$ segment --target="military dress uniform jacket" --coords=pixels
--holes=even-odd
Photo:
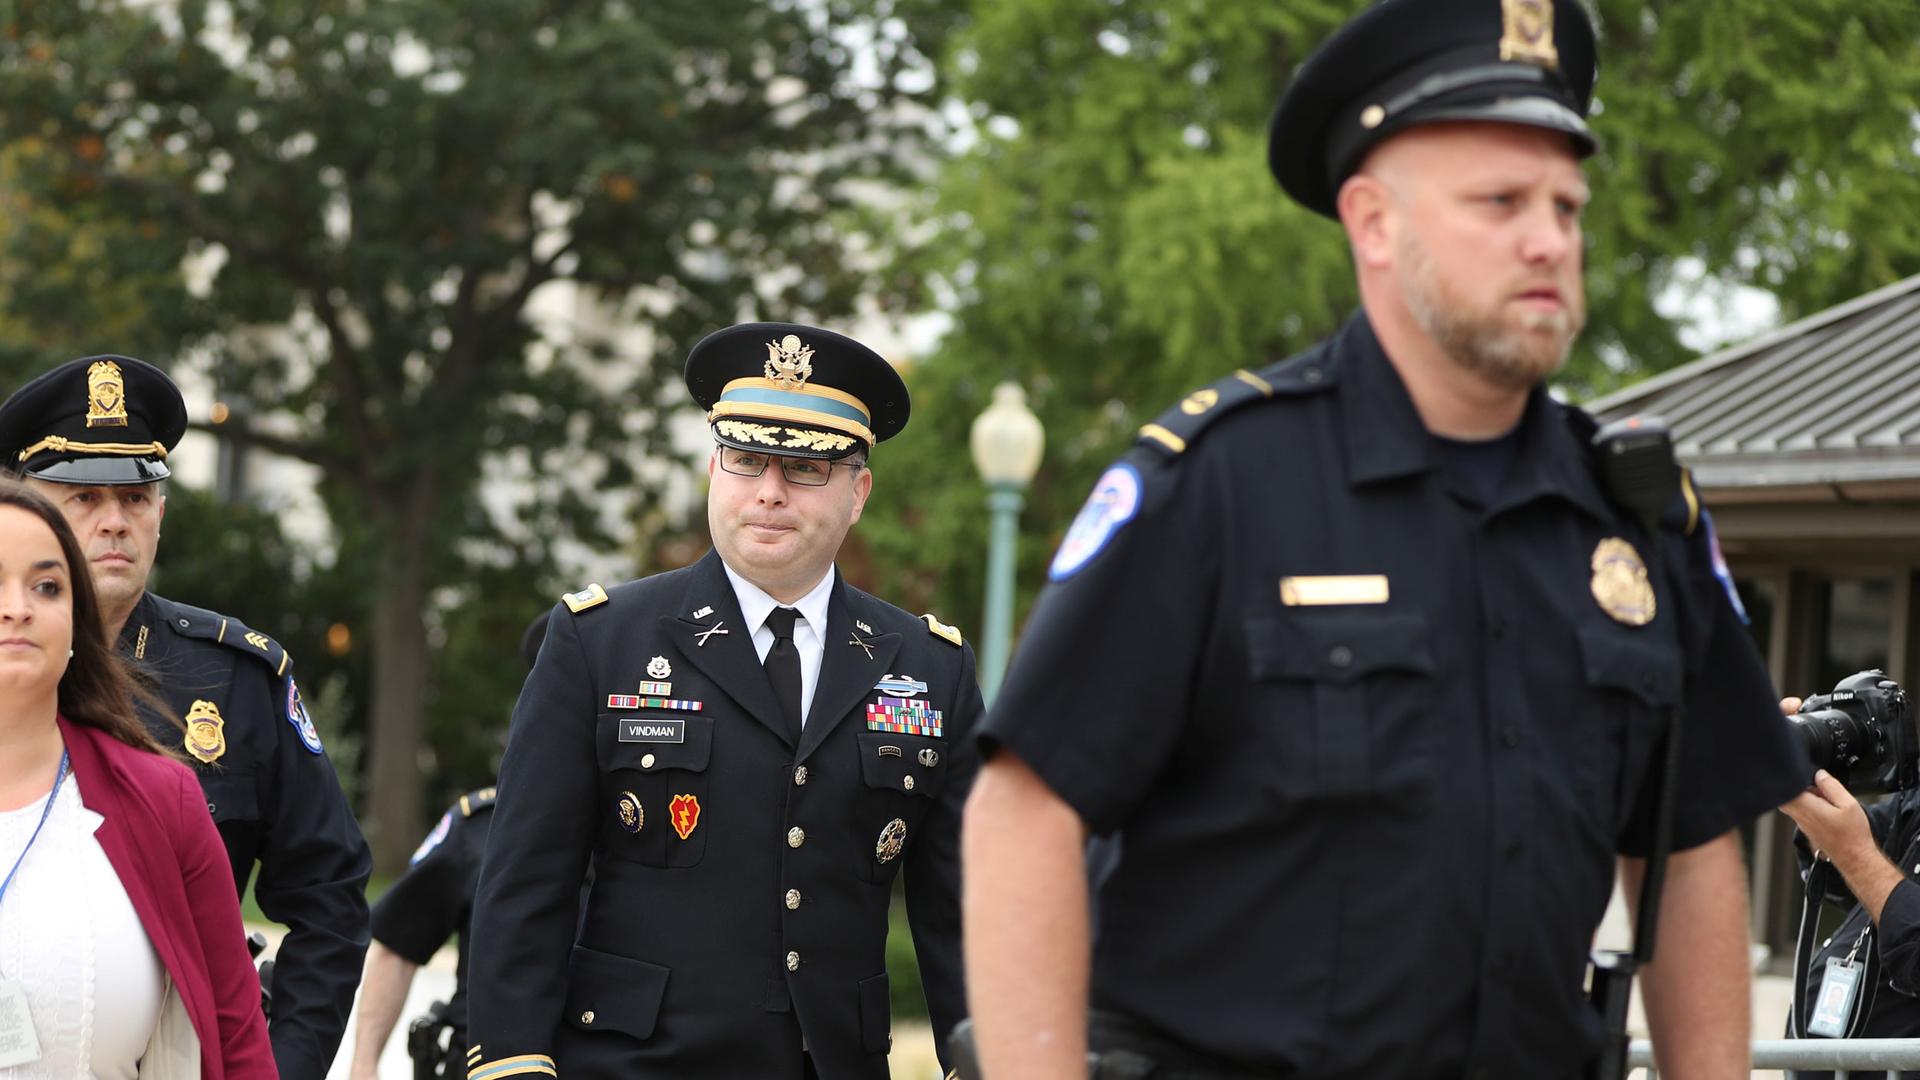
[[[279,1073],[289,1080],[323,1080],[336,1053],[359,980],[369,935],[365,893],[372,857],[292,680],[290,658],[278,643],[228,617],[146,593],[124,626],[119,647],[188,730],[185,736],[172,720],[141,710],[149,728],[164,745],[186,749],[227,852],[237,890],[243,896],[257,861],[254,895],[262,913],[289,929],[276,954],[272,985],[271,1037]]]
[[[981,708],[973,655],[952,629],[915,618],[838,580],[830,599],[818,685],[798,746],[789,743],[778,704],[717,553],[694,566],[592,593],[555,610],[542,651],[515,709],[476,907],[470,995],[472,1080],[527,1074],[630,1078],[799,1080],[804,1046],[821,1078],[886,1078],[890,1012],[884,949],[893,879],[904,871],[909,916],[934,1030],[946,1031],[963,1015],[958,903],[958,832],[961,807],[975,767],[968,736]],[[580,883],[591,864],[596,878],[576,923]]]
[[[1064,543],[981,738],[1022,758],[1090,826],[1094,1005],[1207,1056],[1268,1077],[1568,1077],[1597,1046],[1599,1024],[1580,992],[1592,934],[1609,900],[1617,855],[1647,850],[1646,781],[1670,706],[1686,708],[1675,850],[1720,836],[1801,791],[1809,775],[1750,640],[1713,568],[1705,526],[1680,498],[1655,536],[1604,497],[1590,459],[1591,420],[1537,389],[1528,400],[1510,472],[1490,501],[1450,463],[1361,315],[1325,345],[1276,366],[1226,377],[1169,410],[1103,478]]]

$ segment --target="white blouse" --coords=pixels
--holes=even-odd
[[[141,1056],[158,1022],[167,976],[157,954],[94,832],[105,819],[83,806],[76,782],[70,774],[61,788],[44,826],[0,900],[0,977],[23,987],[42,1056],[34,1062],[0,1070],[0,1080],[65,1080],[91,1076],[111,1080],[135,1080]],[[0,813],[0,879],[27,845],[47,803],[44,796],[19,809]]]

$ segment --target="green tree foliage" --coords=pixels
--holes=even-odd
[[[1362,0],[976,0],[944,63],[969,120],[972,145],[947,165],[920,209],[930,238],[903,266],[955,319],[953,330],[910,376],[917,409],[910,429],[876,456],[875,504],[860,530],[891,578],[880,585],[976,626],[983,592],[984,491],[964,453],[967,426],[1003,377],[1023,383],[1050,436],[1046,459],[1031,492],[1019,557],[1023,599],[1043,580],[1045,563],[1098,472],[1124,449],[1136,430],[1192,388],[1305,348],[1335,329],[1357,303],[1342,230],[1288,202],[1266,172],[1266,121],[1293,68],[1332,30],[1365,6]],[[1596,199],[1587,216],[1589,327],[1558,385],[1576,399],[1689,359],[1671,303],[1704,283],[1747,284],[1774,291],[1788,316],[1806,314],[1920,270],[1920,192],[1915,145],[1920,104],[1920,7],[1897,0],[1725,0],[1707,5],[1601,0],[1601,66],[1594,125],[1605,147],[1587,168]]]
[[[234,410],[222,436],[316,464],[362,615],[352,626],[368,667],[369,831],[382,867],[398,865],[421,831],[421,741],[430,711],[457,693],[428,679],[519,669],[511,649],[539,594],[553,595],[554,545],[570,537],[607,545],[607,492],[637,492],[636,518],[653,509],[657,471],[633,466],[667,452],[664,410],[681,403],[676,361],[703,331],[753,315],[833,317],[865,289],[851,194],[919,156],[924,123],[910,106],[936,90],[920,50],[943,30],[942,7],[922,0],[714,1],[693,5],[594,0],[15,0],[0,18],[0,165],[7,219],[0,227],[0,358],[15,374],[87,350],[122,350],[205,371]],[[529,313],[535,292],[557,282],[606,298],[605,312]],[[525,496],[506,516],[482,506],[482,478],[519,472]],[[513,570],[538,576],[515,578],[483,621],[457,617]],[[496,724],[510,699],[462,703],[457,724]]]

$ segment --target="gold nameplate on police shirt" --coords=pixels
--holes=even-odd
[[[1288,606],[1317,606],[1371,604],[1383,604],[1389,600],[1389,582],[1384,574],[1363,575],[1290,576],[1279,579],[1280,602]]]

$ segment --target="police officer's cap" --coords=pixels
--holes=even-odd
[[[867,346],[831,331],[790,323],[748,323],[711,333],[691,350],[684,375],[692,397],[707,409],[713,436],[721,444],[745,450],[795,457],[838,460],[897,434],[907,423],[910,407],[906,386],[891,364]]]
[[[52,482],[87,485],[143,484],[165,479],[171,474],[165,461],[186,430],[187,414],[179,388],[163,371],[145,362],[124,356],[104,355],[71,360],[26,383],[0,404],[0,471],[13,472]]]
[[[1358,169],[1368,151],[1388,137],[1415,124],[1443,121],[1491,121],[1521,124],[1565,133],[1582,157],[1598,148],[1586,121],[1595,75],[1595,33],[1581,0],[1383,0],[1341,28],[1303,63],[1278,106],[1270,128],[1269,164],[1282,187],[1302,205],[1335,218],[1339,186]]]

